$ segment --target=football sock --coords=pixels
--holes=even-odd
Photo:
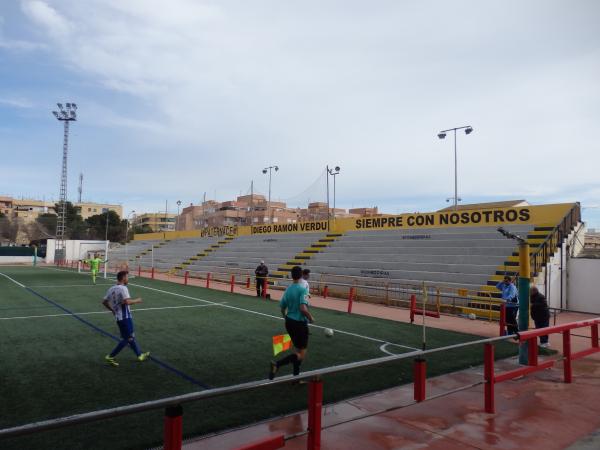
[[[298,359],[296,354],[294,353],[293,353],[281,359],[276,362],[277,368],[291,363],[295,363]]]

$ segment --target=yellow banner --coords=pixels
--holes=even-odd
[[[555,204],[509,208],[496,208],[420,213],[409,213],[397,215],[388,215],[376,217],[344,218],[335,219],[330,222],[326,220],[283,224],[270,224],[247,226],[233,226],[211,227],[200,230],[141,234],[136,234],[134,240],[176,239],[191,237],[236,236],[255,234],[304,233],[313,232],[327,232],[342,233],[350,231],[386,230],[395,229],[423,229],[432,228],[519,225],[556,226],[573,206],[572,202],[567,204]]]

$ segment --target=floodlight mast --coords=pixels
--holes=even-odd
[[[462,200],[458,197],[457,176],[457,130],[464,130],[466,135],[468,135],[473,132],[473,127],[469,125],[470,126],[462,126],[440,131],[437,135],[439,139],[444,140],[448,132],[453,131],[454,135],[454,179],[455,183],[454,196],[453,198],[454,202],[454,209],[456,210],[458,206],[458,202]]]
[[[66,103],[66,109],[61,103],[57,103],[59,111],[51,111],[58,121],[63,122],[64,127],[62,168],[60,188],[59,201],[57,215],[56,241],[55,248],[55,260],[60,261],[66,260],[65,238],[66,228],[66,213],[67,191],[67,172],[68,150],[69,122],[78,120],[76,112],[77,108],[76,103]]]

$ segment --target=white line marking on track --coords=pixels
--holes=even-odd
[[[146,286],[133,283],[129,283],[130,286],[134,286],[179,297],[211,304],[220,305],[225,308],[241,311],[278,320],[284,320],[282,317],[263,313],[238,307],[227,305],[185,295],[163,290]],[[368,340],[384,344],[388,344],[411,350],[420,350],[414,347],[388,342],[387,341],[359,334],[336,329],[333,329],[335,332]],[[50,267],[46,267],[43,269],[47,269],[72,273],[77,273],[67,270]],[[311,324],[310,326],[314,328],[324,329],[328,327]],[[84,275],[88,274],[78,273]]]
[[[9,320],[26,319],[43,318],[60,317],[76,315],[82,315],[105,314],[110,314],[110,311],[94,311],[90,312],[75,312],[72,314],[65,313],[59,314],[42,315],[28,316],[0,317],[0,320]],[[171,309],[194,308],[198,308],[214,306],[220,306],[221,304],[207,304],[203,305],[186,305],[163,307],[143,308],[139,308],[133,309],[132,307],[132,312],[152,311],[161,310]]]

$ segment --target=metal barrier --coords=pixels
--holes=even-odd
[[[425,371],[422,363],[427,355],[476,345],[489,344],[513,338],[517,335],[477,340],[428,350],[419,350],[396,355],[392,355],[305,372],[297,376],[289,375],[271,380],[259,380],[231,386],[211,389],[135,404],[38,422],[0,430],[0,439],[27,435],[49,430],[62,428],[152,410],[165,409],[164,420],[164,450],[181,450],[183,404],[237,393],[250,391],[270,386],[308,381],[308,430],[300,435],[307,434],[307,449],[311,450],[320,449],[323,388],[323,377],[330,375],[362,368],[372,367],[396,361],[414,359],[419,366],[418,379],[419,401],[426,401],[425,382],[424,383]],[[284,439],[298,438],[297,434]]]
[[[554,366],[558,359],[551,359],[542,363],[538,362],[538,353],[537,338],[551,334],[562,333],[563,337],[563,361],[564,383],[572,383],[572,361],[596,353],[600,352],[598,328],[599,330],[600,318],[587,320],[533,330],[519,332],[517,336],[521,345],[527,345],[528,355],[528,365],[523,367],[500,374],[494,374],[494,346],[488,343],[484,344],[484,373],[486,385],[485,390],[485,412],[490,413],[495,413],[495,398],[494,391],[495,384],[549,368]],[[585,327],[591,327],[591,347],[573,354],[571,350],[571,330]]]

